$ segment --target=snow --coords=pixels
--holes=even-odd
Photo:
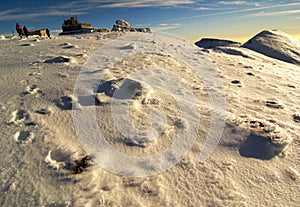
[[[291,63],[300,64],[300,41],[285,33],[280,31],[274,30],[265,30],[258,34],[243,45],[243,47],[248,48],[255,51],[276,59]]]
[[[130,36],[126,33],[96,33],[46,38],[32,37],[28,39],[8,38],[0,42],[1,81],[0,108],[1,131],[0,148],[2,155],[0,166],[0,206],[297,206],[299,202],[300,163],[299,159],[300,107],[300,75],[298,42],[280,31],[269,31],[253,41],[251,45],[252,49],[225,45],[209,49],[200,48],[187,41],[143,33]],[[94,160],[80,174],[73,174],[72,165],[89,154]],[[99,146],[108,146],[124,156],[122,165],[116,157],[107,156],[103,151],[99,153]],[[219,124],[225,114],[225,127],[217,147],[213,146],[219,132],[210,129]],[[90,113],[86,123],[74,124],[74,114],[86,110]],[[126,156],[144,159],[153,156],[152,162],[128,163]],[[177,156],[176,150],[167,151],[175,142],[175,149],[188,149],[184,156]],[[104,136],[106,140],[95,140],[94,135],[98,132]],[[161,171],[164,165],[175,161],[180,162]],[[87,126],[91,129],[83,131],[84,139],[80,139],[80,130]],[[126,167],[124,172],[113,171],[115,166],[119,168]],[[204,152],[210,155],[199,162],[200,156]],[[155,159],[166,151],[166,159]],[[216,73],[221,86],[216,80],[209,81]],[[123,97],[122,88],[132,96]],[[224,91],[226,102],[219,102]],[[210,146],[213,151],[211,155],[204,146]],[[116,164],[108,170],[104,164]],[[274,60],[269,54],[279,54]],[[81,79],[85,85],[75,85]],[[191,134],[195,134],[194,140],[189,140]],[[125,132],[130,124],[131,133]],[[151,176],[138,176],[151,172]],[[94,118],[95,124],[87,123]]]
[[[0,35],[0,40],[5,40],[6,39],[5,35]]]
[[[198,46],[203,48],[210,49],[217,47],[223,46],[232,47],[239,47],[241,45],[240,43],[228,40],[215,39],[211,38],[202,38],[201,40],[195,43]]]

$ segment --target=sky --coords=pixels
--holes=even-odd
[[[16,21],[30,30],[49,28],[50,30],[60,30],[64,19],[70,16],[76,15],[81,22],[86,22],[91,23],[93,27],[111,29],[116,20],[121,19],[125,19],[134,27],[149,27],[155,31],[165,32],[179,35],[193,42],[205,37],[227,39],[242,42],[242,43],[263,30],[278,29],[300,39],[300,0],[213,0],[118,0],[113,1],[105,0],[79,0],[75,1],[67,0],[11,0],[1,4],[0,9],[0,34],[12,34],[15,30]]]

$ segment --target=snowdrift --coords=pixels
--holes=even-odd
[[[258,34],[254,37],[241,46],[247,48],[265,55],[270,57],[290,63],[300,64],[300,41],[285,33],[280,31],[274,30],[265,30]]]
[[[261,34],[249,44],[253,49],[242,47],[231,47],[234,43],[223,41],[209,40],[201,45],[209,49],[200,48],[186,41],[182,44],[171,42],[161,43],[159,38],[154,40],[146,39],[147,47],[141,46],[134,40],[115,46],[111,58],[106,57],[100,50],[101,57],[93,60],[90,70],[82,71],[84,65],[99,49],[127,33],[95,33],[48,38],[31,36],[27,39],[5,37],[5,41],[0,41],[1,83],[0,106],[1,130],[0,149],[2,156],[0,166],[0,206],[117,206],[143,207],[168,206],[297,206],[300,202],[300,168],[300,149],[299,145],[300,123],[300,89],[299,50],[299,43],[282,32],[271,31]],[[194,132],[191,122],[186,122],[199,114],[201,122],[197,131],[195,142],[183,159],[174,166],[158,175],[149,177],[131,177],[121,176],[104,169],[96,163],[94,154],[85,151],[76,132],[72,115],[74,110],[80,111],[86,109],[94,109],[95,126],[99,127],[109,145],[128,156],[143,157],[159,154],[173,145],[179,131]],[[209,158],[203,162],[198,161],[211,125],[215,125],[210,115],[216,110],[212,107],[210,93],[223,90],[226,97],[226,126],[217,147]],[[222,87],[217,87],[216,82],[211,81],[208,88],[188,65],[205,57],[210,59],[221,83]],[[112,114],[112,105],[116,111],[124,106],[125,101],[129,109],[128,118],[118,118],[124,126],[128,121],[143,133],[134,138],[120,132],[115,123],[114,115],[120,117],[121,113]],[[86,90],[93,103],[88,102],[82,87],[78,90],[83,96],[74,96],[74,86],[79,74],[90,79],[83,79],[83,83],[95,85],[95,90]],[[80,174],[74,174],[71,169],[79,165],[88,154],[92,159]],[[136,96],[116,96],[115,91],[124,85],[128,85],[128,93]],[[189,61],[183,61],[170,55],[170,51],[189,56]],[[150,88],[147,80],[153,78],[154,86],[162,85],[174,92],[154,87]],[[184,117],[182,112],[187,111],[194,105],[200,113],[189,113]],[[151,137],[146,133],[150,126],[158,130],[149,132],[155,139],[145,139]],[[153,170],[149,162],[143,162],[144,169]],[[145,48],[150,51],[157,47],[156,52],[139,52],[140,48]],[[211,67],[203,71],[203,77],[210,75]],[[111,162],[112,157],[100,156],[101,160]],[[182,135],[184,145],[191,133]],[[106,70],[105,76],[98,76],[103,66]],[[169,152],[168,161],[174,160],[174,153]],[[274,59],[275,53],[277,58],[288,60],[294,64]],[[192,106],[191,95],[195,96],[196,101]],[[124,54],[124,58],[116,58],[117,54]],[[91,136],[90,131],[86,130],[88,140]],[[155,132],[161,132],[161,136],[156,138]],[[150,35],[142,32],[135,35]],[[271,57],[265,56],[262,52],[268,53]],[[111,59],[117,63],[111,65]]]

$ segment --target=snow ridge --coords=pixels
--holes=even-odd
[[[247,48],[265,55],[276,59],[284,61],[289,63],[300,64],[300,41],[285,33],[280,31],[274,30],[265,30],[255,36],[244,44],[243,43],[242,47]]]

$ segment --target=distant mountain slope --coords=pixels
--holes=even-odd
[[[204,38],[194,44],[205,49],[210,49],[221,46],[236,47],[240,47],[241,45],[240,43],[228,40],[215,39],[211,38]]]
[[[258,34],[243,45],[242,46],[270,57],[278,59],[289,63],[300,64],[300,41],[285,33],[280,31],[274,30],[269,31],[265,30]]]

